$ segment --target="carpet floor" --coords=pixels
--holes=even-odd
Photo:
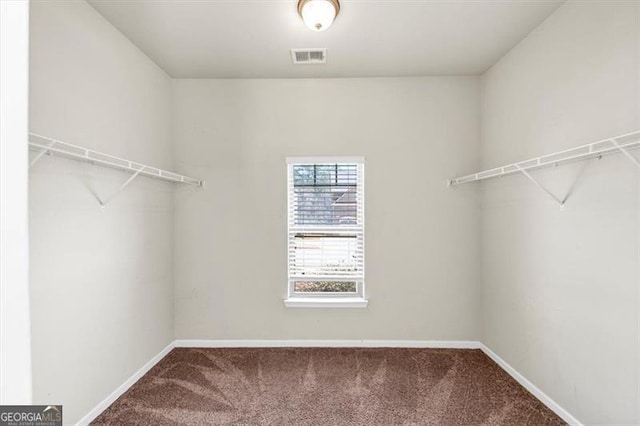
[[[216,424],[249,425],[564,425],[563,421],[516,382],[480,350],[356,348],[266,348],[204,349],[180,348],[172,351],[98,417],[92,425],[201,425]]]

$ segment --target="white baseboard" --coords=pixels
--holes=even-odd
[[[481,343],[481,350],[495,362],[521,385],[566,422],[571,425],[582,426],[582,423],[547,395],[500,357],[485,345]]]
[[[171,343],[155,356],[80,420],[77,425],[86,426],[107,408],[174,348],[242,348],[291,347],[318,347],[341,348],[351,347],[366,348],[439,348],[462,349],[480,349],[527,390],[570,425],[583,426],[579,421],[522,375],[485,345],[478,341],[464,341],[460,340],[446,341],[384,340],[203,340],[181,339]]]
[[[477,341],[425,341],[403,340],[175,340],[175,347],[194,348],[240,348],[263,347],[327,347],[331,348],[344,347],[373,348],[441,348],[466,349],[481,349],[481,343]]]
[[[135,383],[173,349],[175,342],[172,342],[144,365],[121,385],[106,398],[96,406],[92,410],[76,423],[77,426],[83,426],[87,425],[92,421],[106,409]]]

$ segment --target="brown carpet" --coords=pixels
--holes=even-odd
[[[95,420],[93,424],[126,425],[194,425],[217,424],[254,425],[564,425],[563,421],[517,383],[480,350],[419,349],[315,348],[255,348],[249,349],[174,349]]]

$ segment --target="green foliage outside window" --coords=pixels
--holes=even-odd
[[[319,281],[296,281],[294,287],[295,292],[339,292],[352,293],[356,292],[356,283],[354,282]]]

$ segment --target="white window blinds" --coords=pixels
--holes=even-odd
[[[329,159],[288,159],[288,224],[289,294],[300,293],[305,295],[320,294],[352,294],[362,296],[364,276],[364,164],[362,159]]]

